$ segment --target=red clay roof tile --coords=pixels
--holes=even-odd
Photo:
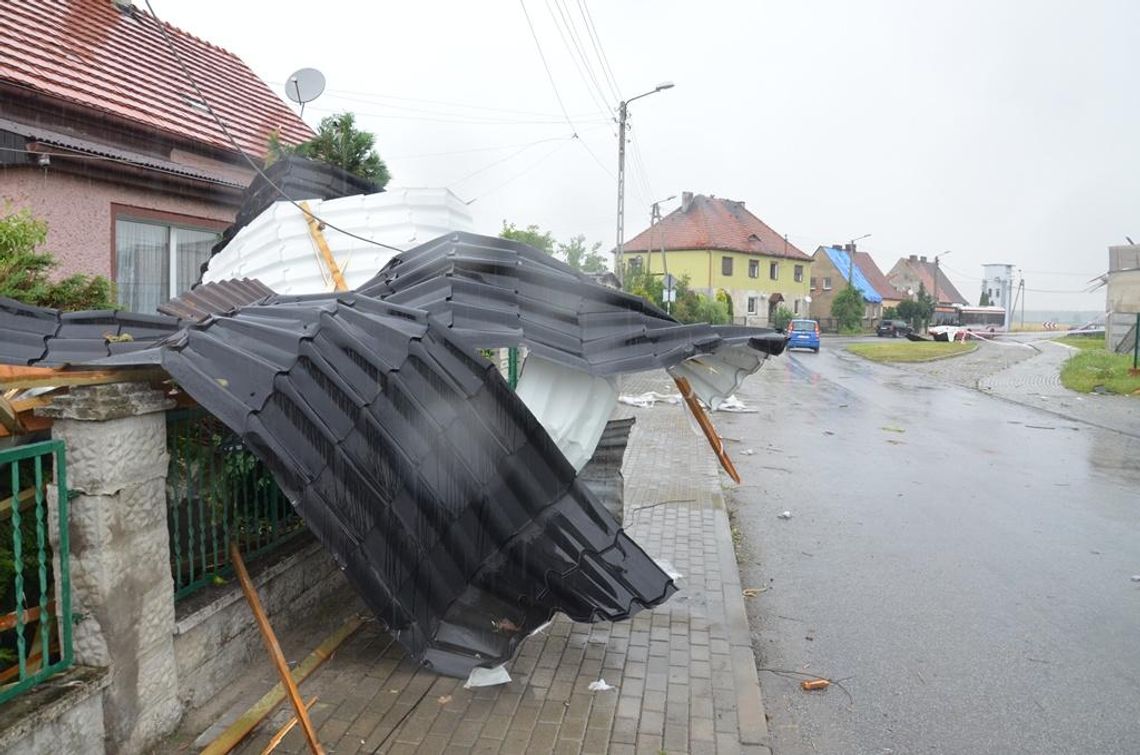
[[[623,251],[647,251],[651,244],[653,249],[661,249],[663,242],[665,250],[703,250],[708,249],[743,252],[808,261],[812,258],[800,250],[745,208],[743,202],[699,195],[693,196],[689,205],[678,208],[661,219],[655,227],[645,230],[623,244]]]
[[[5,2],[0,15],[0,82],[18,85],[187,139],[234,151],[232,145],[204,107],[192,104],[197,98],[154,19],[142,10],[121,13],[110,0],[65,0],[52,2]],[[245,151],[257,159],[264,156],[269,133],[277,129],[286,143],[297,143],[312,137],[312,131],[237,56],[167,24],[166,28],[206,98]]]

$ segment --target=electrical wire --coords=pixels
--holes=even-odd
[[[465,202],[466,205],[470,205],[479,200],[489,195],[531,172],[562,148],[570,140],[568,140],[556,146],[545,154],[535,162],[521,172]]]
[[[583,51],[577,32],[567,14],[560,0],[546,0],[547,9],[574,65],[587,91],[596,104],[613,115],[613,107],[608,104],[606,94],[599,83],[593,69]]]
[[[519,155],[532,147],[542,143],[548,143],[552,141],[562,141],[575,138],[571,136],[540,140],[524,145],[520,148],[501,158],[497,159],[470,173],[448,184],[448,188],[451,188],[490,169]]]
[[[620,101],[620,89],[614,76],[598,34],[585,0],[578,0],[579,11],[585,22],[588,34],[596,56],[600,62],[602,71],[612,96],[615,101]]]
[[[400,253],[405,250],[367,238],[343,229],[317,216],[310,211],[305,209],[296,201],[288,197],[280,187],[267,176],[260,166],[245,152],[206,98],[173,41],[164,23],[153,10],[150,0],[144,0],[150,15],[158,27],[166,43],[179,65],[186,79],[197,95],[199,100],[204,106],[232,145],[251,167],[280,197],[294,206],[305,215],[314,219],[322,226],[333,230],[355,239]]]

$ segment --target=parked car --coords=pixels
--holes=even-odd
[[[902,320],[892,319],[892,320],[881,320],[876,329],[876,335],[879,337],[893,337],[906,336],[913,333],[913,329],[907,322]]]
[[[788,342],[787,346],[788,350],[795,348],[810,349],[818,353],[820,349],[820,329],[818,321],[806,319],[793,319],[788,324],[787,328]]]

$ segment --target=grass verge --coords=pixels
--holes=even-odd
[[[848,345],[847,350],[857,355],[876,362],[922,362],[960,355],[974,351],[978,348],[977,342],[937,342],[931,341],[923,342],[900,341],[887,343],[861,343]]]
[[[1069,389],[1085,393],[1089,393],[1097,389],[1113,394],[1130,395],[1140,395],[1140,377],[1128,374],[1132,364],[1132,355],[1110,353],[1103,348],[1083,349],[1072,357],[1063,365],[1060,376],[1062,384]]]
[[[1083,350],[1096,349],[1104,349],[1106,345],[1105,337],[1103,335],[1099,336],[1086,336],[1068,335],[1052,339],[1054,341],[1075,348]]]

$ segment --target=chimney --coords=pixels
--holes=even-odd
[[[844,251],[850,254],[854,254],[856,250],[856,246],[854,243],[844,244]]]
[[[926,256],[921,256],[919,261],[925,263],[927,262],[927,260]]]
[[[688,191],[683,191],[682,195],[682,199],[681,208],[682,212],[687,212],[690,208],[692,204],[693,198],[693,193]]]
[[[909,255],[909,261],[914,262],[918,261],[917,260],[917,256],[912,254],[913,255]]]

